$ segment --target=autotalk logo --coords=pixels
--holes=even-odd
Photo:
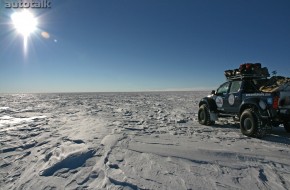
[[[4,0],[5,4],[5,8],[51,8],[51,1],[49,0],[20,0],[16,1],[10,0]]]

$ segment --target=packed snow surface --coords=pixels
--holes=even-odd
[[[151,93],[95,93],[73,94],[34,94],[0,95],[0,186],[2,190],[19,189],[148,189],[268,189],[290,189],[290,135],[285,132],[282,127],[274,128],[272,132],[262,139],[251,138],[243,136],[240,132],[238,124],[230,119],[222,119],[213,126],[202,126],[197,122],[198,104],[200,99],[209,92],[153,92]]]

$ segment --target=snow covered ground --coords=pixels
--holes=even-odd
[[[76,94],[34,94],[0,95],[0,189],[148,189],[280,189],[290,189],[290,135],[285,133],[283,128],[275,128],[272,133],[261,139],[249,138],[242,135],[237,125],[231,120],[223,119],[213,126],[201,126],[197,121],[198,103],[201,97],[205,96],[208,92],[154,92],[150,93],[98,93]]]

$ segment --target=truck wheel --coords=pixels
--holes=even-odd
[[[290,134],[290,122],[288,121],[289,122],[284,122],[284,123],[283,126],[284,124],[284,128],[288,134],[289,132]]]
[[[212,125],[216,122],[210,120],[210,115],[209,110],[205,104],[204,104],[200,106],[198,113],[198,120],[200,124],[205,125]]]
[[[261,122],[260,118],[256,112],[252,109],[248,109],[244,110],[240,118],[240,126],[242,134],[247,135],[245,136],[256,137],[260,138],[265,134],[265,130],[262,129],[265,129],[261,126]]]

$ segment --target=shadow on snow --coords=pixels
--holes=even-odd
[[[268,132],[265,136],[260,139],[263,140],[276,143],[280,143],[290,145],[290,133],[287,133],[284,129],[284,128],[280,126],[281,127],[273,127],[271,131]],[[233,124],[227,123],[229,124],[221,124],[217,123],[217,124],[210,126],[214,128],[227,129],[236,129],[238,133],[239,132],[241,133],[239,129],[240,129],[239,123]]]

